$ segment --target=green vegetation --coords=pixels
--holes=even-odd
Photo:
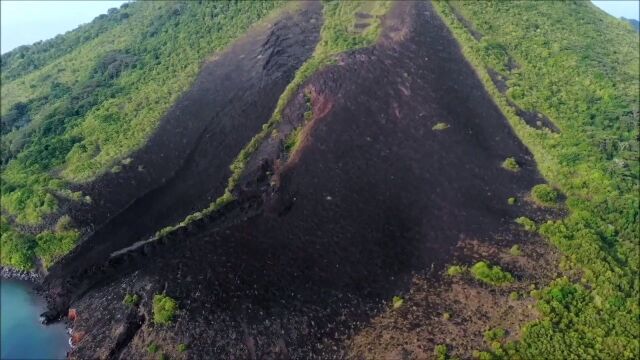
[[[154,343],[153,343],[148,346],[147,351],[152,354],[157,353],[157,352],[159,349],[159,347]]]
[[[180,343],[177,348],[178,352],[182,352],[181,353],[185,352],[188,348],[186,344],[182,343]]]
[[[520,256],[522,255],[522,251],[520,246],[516,244],[517,245],[514,245],[510,248],[509,253],[513,256]]]
[[[514,291],[509,294],[509,299],[514,300],[514,301],[519,299],[520,297],[518,293]]]
[[[520,217],[516,219],[515,218],[515,222],[523,226],[523,227],[526,231],[530,231],[532,232],[536,231],[537,227],[535,222],[532,220],[526,217]]]
[[[452,265],[448,267],[447,271],[447,275],[450,276],[457,276],[461,275],[466,272],[467,268],[465,266],[457,265]]]
[[[73,249],[79,237],[79,232],[70,227],[70,223],[65,218],[61,218],[57,223],[55,231],[45,231],[35,236],[21,233],[13,229],[6,218],[0,216],[1,222],[0,229],[2,234],[1,237],[1,254],[0,258],[1,264],[22,270],[33,270],[35,266],[35,257],[40,258],[45,269],[51,265],[57,260],[68,252]]]
[[[126,294],[123,300],[123,303],[126,305],[131,306],[133,307],[138,305],[140,301],[140,299],[139,295],[135,294]]]
[[[5,217],[0,217],[0,241],[1,239],[0,248],[0,263],[4,266],[9,266],[21,270],[32,270],[34,267],[34,261],[33,257],[36,246],[35,238],[31,235],[23,234],[13,230]]]
[[[587,2],[434,2],[434,6],[457,38],[466,57],[475,68],[488,91],[533,155],[542,174],[566,195],[569,217],[541,225],[539,231],[565,254],[563,262],[583,275],[576,283],[562,277],[537,292],[542,318],[524,326],[521,339],[485,354],[490,358],[581,358],[628,359],[640,357],[640,344],[638,339],[640,310],[637,300],[640,295],[638,246],[639,232],[639,170],[638,121],[639,75],[638,34],[622,22],[607,15]],[[532,128],[517,116],[509,100],[526,110],[543,112],[562,131],[558,133]],[[502,95],[492,82],[486,68],[493,68],[508,79],[509,90]],[[479,42],[475,40],[453,14],[452,5],[484,36]]]
[[[284,148],[287,153],[290,154],[294,152],[298,145],[300,141],[300,138],[302,127],[303,126],[295,128],[291,133],[289,133],[285,140],[284,144]]]
[[[0,166],[2,211],[13,218],[17,224],[35,225],[58,208],[54,194],[76,201],[91,202],[80,193],[69,191],[69,183],[88,181],[109,170],[115,172],[132,160],[126,156],[144,143],[152,132],[161,117],[191,84],[205,59],[215,52],[223,49],[250,27],[284,2],[137,2],[124,4],[118,9],[113,9],[86,25],[50,40],[22,47],[2,55],[1,60],[2,74]],[[2,264],[23,268],[32,268],[34,252],[48,265],[70,250],[75,242],[71,233],[57,231],[40,237],[38,252],[29,236],[13,233],[3,239]]]
[[[491,329],[486,331],[484,334],[484,339],[486,342],[490,343],[497,340],[503,339],[507,334],[505,330],[501,328],[494,328],[496,329]]]
[[[296,128],[291,131],[287,136],[284,142],[284,149],[289,156],[295,151],[300,143],[302,134],[302,130],[307,123],[313,118],[312,98],[309,94],[306,93],[304,94],[306,109],[303,115],[303,123]],[[275,129],[272,131],[276,131]]]
[[[517,203],[517,199],[514,197],[509,197],[508,200],[508,204],[511,205],[515,205]]]
[[[521,169],[517,161],[512,157],[507,157],[502,164],[503,168],[513,172],[517,172]]]
[[[394,296],[392,299],[392,307],[393,309],[397,309],[401,307],[404,303],[404,299],[402,297],[398,296]]]
[[[480,261],[473,265],[470,269],[470,271],[474,278],[485,283],[496,286],[499,286],[513,282],[514,280],[511,274],[507,272],[502,270],[499,266],[492,266],[484,261]]]
[[[451,314],[448,312],[444,312],[442,317],[443,319],[443,320],[447,321],[451,318]]]
[[[431,128],[433,129],[431,130],[438,131],[444,130],[450,127],[450,125],[446,123],[442,122],[439,122]]]
[[[434,350],[434,354],[435,354],[437,360],[444,360],[448,359],[448,351],[447,346],[443,344],[440,344],[435,346]]]
[[[547,184],[540,184],[533,187],[531,193],[533,200],[538,203],[544,205],[552,205],[556,204],[559,196],[558,192],[553,188]]]
[[[154,323],[160,325],[166,325],[170,324],[173,320],[178,308],[177,302],[173,299],[165,295],[160,294],[156,294],[153,299],[153,315]]]

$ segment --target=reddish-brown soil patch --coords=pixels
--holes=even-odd
[[[430,291],[431,274],[440,274],[448,263],[486,257],[498,259],[502,249],[522,241],[512,219],[530,212],[528,204],[508,205],[509,196],[523,197],[533,185],[543,182],[527,149],[522,145],[463,57],[452,35],[427,2],[397,2],[384,20],[382,37],[376,46],[343,55],[336,64],[313,75],[286,109],[277,139],[299,125],[305,109],[303,90],[310,87],[331,106],[324,116],[311,120],[295,162],[278,170],[279,182],[270,181],[277,163],[283,161],[280,140],[264,143],[251,161],[238,189],[239,200],[191,227],[114,259],[91,274],[97,282],[86,296],[78,296],[74,306],[95,318],[84,316],[79,328],[102,328],[105,333],[119,324],[115,318],[123,313],[113,302],[128,292],[136,292],[150,300],[154,293],[164,292],[179,301],[180,312],[170,329],[159,328],[146,321],[118,353],[121,358],[139,358],[146,355],[146,346],[153,341],[173,350],[181,341],[189,344],[189,358],[345,358],[349,353],[350,338],[366,333],[372,319],[383,313],[393,295],[415,291],[423,305],[414,314],[417,320],[406,329],[423,329],[420,324],[444,309],[444,302],[467,299],[469,294],[484,298],[488,309],[475,303],[453,308],[476,323],[470,331],[480,327],[485,318],[472,316],[508,305],[501,291],[469,286],[462,279],[451,294]],[[102,335],[99,341],[84,341],[77,351],[78,358],[96,353],[98,348],[113,341],[111,335]],[[535,315],[518,304],[511,304],[521,312],[506,323],[511,328]],[[517,261],[511,266],[519,279],[537,278],[527,272],[531,263]],[[511,155],[517,159],[522,169],[516,173],[501,168],[502,161]],[[147,299],[138,310],[149,318],[150,304]],[[443,131],[431,130],[439,121],[451,125]],[[450,331],[468,335],[464,326]],[[356,356],[370,354],[356,347]],[[378,334],[374,319],[371,334]],[[480,251],[470,255],[466,248]]]

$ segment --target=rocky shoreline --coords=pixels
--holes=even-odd
[[[20,280],[29,281],[38,284],[41,282],[41,278],[39,274],[34,271],[26,271],[4,266],[0,266],[0,278],[7,279],[16,279]]]

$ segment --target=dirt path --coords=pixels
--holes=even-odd
[[[180,301],[181,314],[168,330],[145,325],[122,352],[123,359],[140,357],[151,342],[161,344],[171,356],[197,358],[345,358],[344,342],[387,307],[384,302],[408,289],[413,274],[437,270],[452,259],[461,240],[506,245],[513,241],[513,219],[530,211],[524,202],[509,206],[508,197],[523,197],[533,185],[544,182],[535,168],[530,152],[522,145],[461,54],[455,40],[427,2],[397,2],[385,20],[382,38],[375,47],[344,55],[333,65],[314,75],[304,86],[315,91],[312,102],[322,100],[323,112],[316,109],[302,144],[290,162],[281,167],[274,167],[279,185],[263,197],[263,211],[255,215],[247,213],[231,226],[204,225],[198,236],[176,235],[165,243],[127,256],[128,269],[73,304],[93,316],[77,326],[88,331],[96,329],[76,355],[103,353],[111,340],[102,329],[121,326],[115,315],[123,311],[119,302],[126,292],[136,292],[143,296],[142,309],[148,313],[152,294],[163,291]],[[292,103],[283,122],[294,122],[306,109]],[[515,157],[522,168],[516,174],[500,167],[506,157]],[[175,344],[189,342],[188,354],[175,353]],[[278,159],[254,159],[253,164],[276,164]],[[438,122],[450,125],[446,130],[433,130]]]

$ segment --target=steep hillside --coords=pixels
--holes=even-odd
[[[411,2],[328,2],[132,3],[52,41],[16,50],[2,56],[2,265],[37,270],[44,276],[40,288],[49,301],[48,322],[67,317],[73,329],[71,358],[272,359],[299,358],[407,359],[448,358],[512,359],[635,358],[640,354],[639,261],[639,71],[638,32],[585,2]]]
[[[136,2],[122,6],[69,33],[43,43],[17,49],[2,56],[2,208],[3,222],[10,220],[16,228],[31,235],[54,229],[54,225],[68,206],[91,205],[94,200],[82,184],[106,172],[116,173],[132,160],[128,156],[148,140],[162,117],[183,92],[190,87],[204,60],[220,51],[257,21],[279,6],[278,2],[246,3]],[[48,245],[36,237],[27,247],[13,240],[24,235],[3,236],[3,245],[20,254],[20,258],[3,256],[3,263],[22,268],[32,268],[34,252],[47,264],[70,250],[79,234],[71,233],[64,241],[59,231],[49,233]],[[161,175],[150,172],[146,178]]]

